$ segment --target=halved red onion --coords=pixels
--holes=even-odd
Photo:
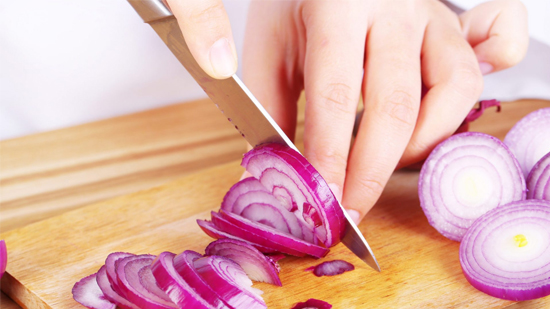
[[[216,291],[199,275],[194,266],[194,261],[204,256],[194,251],[186,250],[173,258],[173,267],[185,282],[200,296],[207,302],[215,308],[231,308],[218,296]]]
[[[294,214],[303,225],[307,226],[326,247],[334,245],[343,237],[345,230],[345,220],[344,215],[336,199],[325,181],[315,169],[302,155],[288,147],[278,144],[267,144],[256,147],[245,155],[241,164],[281,201],[286,201],[286,207],[294,210]]]
[[[219,256],[205,256],[194,261],[195,268],[200,275],[211,287],[217,294],[221,298],[232,307],[236,308],[259,309],[264,309],[268,307],[260,296],[262,292],[252,287],[252,282],[241,267],[236,263],[227,258]]]
[[[213,309],[216,308],[212,306],[205,300],[179,275],[174,266],[173,261],[175,254],[168,252],[163,252],[156,258],[151,266],[152,272],[159,286],[170,298],[179,308]]]
[[[453,240],[460,241],[468,228],[476,219],[488,211],[501,205],[525,198],[526,187],[524,178],[518,163],[509,150],[501,141],[489,135],[475,132],[468,132],[452,136],[438,145],[432,152],[422,167],[419,179],[419,197],[421,206],[430,224],[444,236]]]
[[[95,309],[115,309],[116,305],[112,302],[107,299],[102,291],[98,285],[96,278],[97,274],[95,273],[82,279],[76,283],[73,287],[72,291],[73,299],[88,308]]]
[[[0,279],[1,279],[5,271],[7,264],[7,250],[6,245],[4,240],[0,240]]]
[[[291,308],[293,309],[331,309],[332,305],[324,301],[316,299],[310,298],[312,299],[309,299],[305,302],[301,302],[296,304]]]
[[[140,309],[140,308],[116,292],[113,288],[109,280],[106,269],[105,265],[99,269],[96,276],[96,280],[99,287],[103,293],[106,299],[115,304],[119,307],[123,309]]]
[[[327,261],[315,266],[310,267],[305,270],[308,271],[313,271],[313,274],[318,277],[325,276],[333,276],[341,274],[345,272],[355,270],[354,265],[348,262],[341,260],[333,260],[331,261]]]
[[[515,124],[505,137],[504,142],[507,145],[518,160],[524,175],[526,177],[534,165],[546,154],[550,152],[550,144],[549,140],[550,134],[550,108],[544,108],[530,113]]]
[[[275,248],[277,251],[297,256],[302,256],[306,254],[316,257],[323,257],[328,253],[328,249],[302,240],[287,234],[282,233],[277,230],[264,225],[253,222],[245,218],[220,210],[219,213],[212,212],[212,217],[213,223],[221,229],[242,238],[268,247]]]
[[[118,286],[121,290],[124,296],[130,301],[139,307],[144,308],[160,308],[164,309],[169,308],[177,308],[168,296],[157,284],[151,270],[151,265],[156,256],[150,255],[138,255],[126,257],[120,260],[116,263],[117,266],[116,271],[118,282]]]
[[[527,194],[527,198],[532,199],[537,199],[550,200],[550,152],[542,157],[534,166],[528,176],[526,181],[528,190]]]
[[[460,262],[466,279],[477,289],[492,296],[509,300],[520,301],[538,298],[550,295],[550,202],[532,199],[515,202],[493,209],[475,221],[464,237],[460,246]]]
[[[233,235],[225,232],[219,229],[216,225],[209,221],[203,220],[198,219],[197,222],[200,228],[208,235],[213,238],[218,239],[232,239],[244,242],[249,244],[253,246],[263,253],[275,253],[279,252],[276,249],[263,246],[249,241]],[[302,256],[304,255],[306,254],[302,254]]]
[[[261,253],[261,252],[249,244],[239,241],[228,239],[221,239],[213,242],[208,245],[205,250],[205,255],[214,255],[226,257],[239,264],[251,280],[259,282],[264,282],[279,286],[283,286],[278,275],[280,268],[277,262]]]

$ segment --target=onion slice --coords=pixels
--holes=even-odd
[[[88,308],[95,309],[115,309],[116,305],[107,299],[102,291],[98,285],[96,278],[97,274],[95,273],[91,275],[84,278],[79,281],[73,286],[72,293],[74,300],[78,302]]]
[[[179,275],[174,266],[173,261],[175,254],[168,252],[163,252],[155,259],[151,267],[152,272],[160,287],[179,308],[211,309],[216,308],[207,303],[194,289],[190,287],[188,283]]]
[[[296,304],[291,308],[293,309],[331,309],[332,305],[324,301],[316,299],[310,298],[312,299],[309,299],[305,302],[301,302]]]
[[[205,256],[194,261],[195,268],[200,275],[211,287],[217,294],[221,298],[233,308],[262,309],[267,308],[264,301],[259,295],[262,292],[252,287],[252,282],[247,276],[243,269],[236,263],[227,258],[219,256]]]
[[[550,144],[549,140],[550,134],[550,108],[543,108],[529,114],[516,123],[504,138],[504,142],[511,150],[518,160],[525,177],[526,177],[534,165],[546,154],[550,152]]]
[[[550,200],[550,152],[538,161],[532,169],[528,176],[526,181],[528,190],[527,194],[527,198],[532,199],[537,199]]]
[[[277,262],[261,253],[259,250],[248,244],[240,241],[228,239],[221,239],[211,243],[206,247],[205,252],[206,255],[213,255],[222,256],[230,259],[240,265],[251,280],[259,282],[264,282],[279,286],[283,286],[278,275],[280,268]]]
[[[135,305],[125,298],[116,292],[113,288],[109,280],[106,269],[105,265],[99,269],[96,276],[96,280],[99,287],[103,293],[106,299],[115,304],[119,307],[123,309],[141,309]]]
[[[492,296],[508,300],[520,301],[538,298],[550,295],[550,202],[532,199],[514,202],[492,210],[475,221],[465,235],[461,244],[459,256],[463,272],[467,280],[477,289]]]
[[[1,279],[6,269],[7,263],[7,248],[4,240],[0,240],[0,279]]]
[[[121,290],[119,289],[118,284],[119,286],[118,277],[116,271],[116,265],[117,261],[130,256],[135,256],[135,254],[122,252],[113,252],[107,256],[105,263],[106,273],[109,281],[113,289],[117,293],[122,296],[123,294]]]
[[[308,271],[313,271],[313,274],[318,277],[325,276],[333,276],[341,274],[348,271],[351,271],[355,269],[354,265],[348,262],[341,260],[334,260],[330,261],[327,261],[315,266],[310,267],[305,270]]]
[[[489,135],[475,132],[468,132],[452,136],[438,145],[432,152],[422,167],[419,179],[419,197],[421,206],[430,224],[444,236],[453,240],[460,241],[468,228],[477,218],[492,209],[510,202],[525,199],[526,186],[524,178],[518,163],[509,150],[501,141]]]

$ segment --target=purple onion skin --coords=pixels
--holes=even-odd
[[[0,279],[1,279],[5,271],[7,264],[7,248],[4,240],[0,240]]]
[[[537,199],[550,200],[550,152],[542,157],[535,165],[530,172],[526,180],[528,189],[527,196],[528,199]]]
[[[460,246],[459,258],[463,272],[468,282],[477,289],[491,296],[507,300],[520,301],[535,299],[550,295],[550,241],[546,235],[550,235],[550,201],[532,199],[513,202],[494,209],[477,219],[467,232]],[[514,258],[522,257],[526,259],[518,262],[510,262],[511,254],[495,251],[500,248],[491,244],[506,244],[498,236],[505,235],[515,235],[516,231],[507,233],[506,229],[514,229],[523,225],[529,229],[538,228],[544,236],[538,241],[542,252],[536,251],[535,257],[525,256],[538,248],[527,248],[531,250],[517,254]],[[517,247],[529,245],[530,239],[525,238],[526,243]],[[506,265],[494,263],[501,263],[505,261]]]
[[[314,275],[318,277],[325,276],[333,276],[343,274],[344,272],[351,271],[355,269],[354,265],[348,262],[341,260],[334,260],[330,261],[326,261],[316,266],[307,268],[306,271],[312,270]]]
[[[97,274],[95,273],[82,279],[75,284],[72,290],[73,298],[76,301],[90,309],[115,309],[116,305],[107,299],[98,285],[96,279]]]
[[[302,302],[298,303],[291,308],[293,309],[331,309],[332,305],[324,301],[316,299],[311,298],[306,301],[307,302]]]

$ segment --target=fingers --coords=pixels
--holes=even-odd
[[[480,96],[483,86],[483,80],[476,57],[468,43],[464,40],[460,32],[460,27],[458,23],[449,23],[453,16],[446,18],[439,18],[430,22],[426,28],[424,41],[422,49],[422,71],[423,81],[428,90],[423,99],[416,127],[410,142],[400,162],[400,166],[405,166],[425,158],[434,147],[441,141],[454,133]]]
[[[484,3],[460,15],[460,20],[462,24],[464,37],[473,46],[483,74],[499,71],[513,66],[520,62],[526,54],[529,39],[527,25],[527,12],[525,6],[518,0],[498,0]]]
[[[302,15],[307,35],[307,42],[304,69],[306,100],[304,141],[306,157],[328,182],[339,199],[344,184],[347,161],[356,110],[360,94],[365,41],[368,24],[364,9],[357,6],[363,6],[366,1],[357,2],[341,1],[309,1],[304,6]]]
[[[237,55],[235,46],[228,17],[223,5],[222,0],[168,0],[169,5],[175,16],[181,29],[186,42],[191,52],[195,59],[204,71],[213,78],[221,79],[229,77],[235,73],[237,69]]]
[[[365,109],[354,145],[350,156],[343,200],[344,207],[357,211],[358,217],[362,218],[378,199],[404,150],[414,129],[420,102],[420,52],[424,25],[414,19],[423,19],[415,14],[405,4],[398,6],[393,6],[393,10],[380,15],[381,20],[375,20],[369,34],[367,45],[367,58],[363,90]]]

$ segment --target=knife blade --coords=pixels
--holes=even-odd
[[[164,0],[128,0],[133,7],[143,20],[150,25],[182,64],[221,111],[249,143],[254,146],[271,142],[282,143],[299,152],[296,147],[247,88],[241,80],[235,75],[223,80],[214,79],[205,73],[197,63],[189,50],[176,20]],[[340,203],[346,219],[346,232],[341,242],[363,261],[374,269],[380,272],[380,267],[371,249],[363,235],[351,219]]]

